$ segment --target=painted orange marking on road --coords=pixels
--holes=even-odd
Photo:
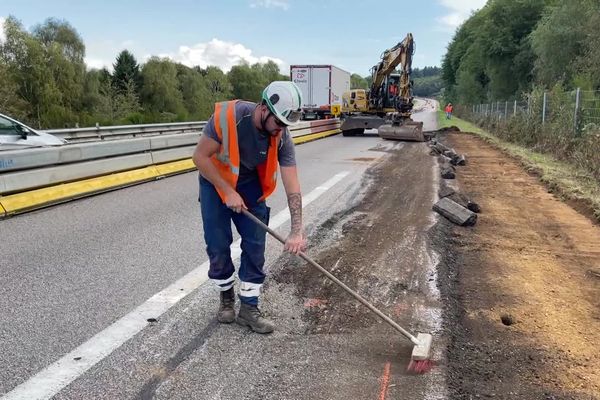
[[[385,364],[383,375],[381,379],[381,387],[380,391],[379,400],[385,400],[387,396],[387,392],[389,387],[389,382],[391,365],[390,361]]]
[[[327,303],[327,300],[323,299],[315,298],[310,298],[305,301],[304,306],[304,307],[309,308],[317,307],[320,308],[325,307]]]
[[[398,303],[394,308],[394,312],[395,316],[399,316],[398,317],[404,314],[408,309],[408,305],[404,303]]]

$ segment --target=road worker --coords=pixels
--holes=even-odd
[[[301,115],[302,93],[294,83],[287,81],[276,81],[269,84],[262,93],[261,104],[238,100],[220,102],[215,105],[215,113],[209,118],[193,155],[193,160],[199,171],[199,196],[206,248],[210,263],[208,275],[220,290],[220,304],[217,315],[218,321],[222,323],[236,322],[259,333],[271,333],[274,329],[274,324],[263,316],[258,306],[260,293],[265,277],[264,273],[266,232],[241,213],[242,208],[247,209],[265,223],[269,222],[270,209],[264,201],[276,188],[278,164],[286,194],[291,220],[291,229],[283,249],[292,253],[297,253],[305,249],[306,243],[302,223],[302,200],[296,165],[294,144],[288,128],[298,123]],[[234,267],[230,252],[232,241],[232,221],[241,237],[241,259],[239,271],[239,293],[240,307],[237,319],[235,314]]]
[[[451,119],[453,110],[453,106],[452,103],[448,103],[445,108],[446,118],[447,119]]]

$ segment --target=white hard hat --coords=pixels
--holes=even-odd
[[[301,110],[302,96],[300,91],[296,84],[290,81],[274,81],[265,88],[262,94],[262,98],[271,112],[275,115],[275,117],[286,125],[294,125],[298,123],[302,114]]]

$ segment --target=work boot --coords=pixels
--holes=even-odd
[[[235,304],[235,293],[233,288],[228,289],[228,290],[220,292],[220,305],[217,317],[217,320],[221,323],[232,323],[235,319],[234,302]]]
[[[243,326],[248,326],[255,332],[263,334],[270,333],[274,331],[274,324],[270,321],[262,317],[261,313],[257,306],[241,303],[240,309],[236,321],[237,323]]]

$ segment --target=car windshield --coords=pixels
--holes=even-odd
[[[22,134],[18,131],[15,123],[7,119],[0,116],[0,135],[6,135],[17,136]]]

